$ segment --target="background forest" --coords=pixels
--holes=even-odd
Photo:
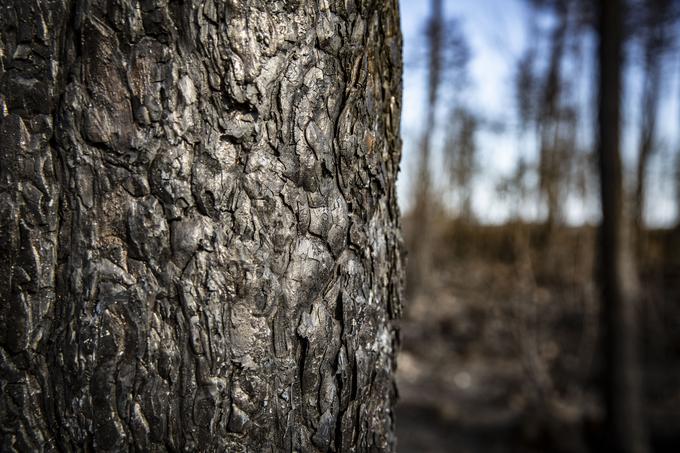
[[[605,420],[608,358],[603,343],[603,326],[607,327],[598,281],[601,271],[598,242],[601,211],[598,166],[598,51],[596,2],[576,0],[432,0],[428,2],[401,1],[405,64],[403,120],[404,154],[399,190],[408,253],[407,300],[401,328],[402,350],[399,360],[398,434],[400,451],[551,451],[580,452],[595,449]],[[620,336],[635,339],[638,356],[625,366],[641,376],[641,407],[630,431],[639,431],[645,446],[627,451],[679,451],[680,436],[680,2],[672,0],[631,0],[621,12],[623,45],[621,113],[621,138],[623,205],[621,216],[626,250],[624,284],[634,303],[634,320]]]

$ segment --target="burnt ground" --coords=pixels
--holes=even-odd
[[[593,443],[602,416],[593,380],[600,362],[597,352],[597,292],[592,280],[593,240],[592,230],[582,230],[566,235],[552,248],[549,260],[530,240],[526,249],[517,251],[503,239],[512,234],[500,226],[494,232],[483,231],[480,237],[464,237],[457,241],[445,236],[433,260],[427,283],[409,299],[401,327],[402,350],[399,357],[397,376],[400,398],[397,408],[398,452],[419,452],[586,452]],[[644,282],[644,309],[641,314],[644,334],[643,370],[647,384],[646,414],[654,452],[680,451],[680,302],[675,273],[680,267],[666,261],[660,261],[649,267]],[[661,245],[654,250],[668,248]]]

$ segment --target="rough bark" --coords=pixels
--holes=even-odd
[[[401,39],[396,1],[295,0],[0,0],[0,388],[1,451],[133,450],[138,451],[390,451],[394,449],[394,369],[397,338],[393,321],[400,313],[401,270],[399,220],[394,186],[400,154]]]
[[[605,367],[601,383],[605,409],[605,450],[619,453],[642,453],[647,451],[643,412],[641,374],[639,358],[638,329],[636,307],[638,300],[638,286],[629,233],[629,224],[624,207],[623,175],[620,151],[620,129],[623,56],[623,14],[624,2],[620,0],[600,0],[598,23],[599,44],[598,49],[599,83],[598,124],[602,219],[600,235],[600,279],[602,295],[602,325]]]

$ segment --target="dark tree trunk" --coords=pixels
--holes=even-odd
[[[631,242],[628,237],[624,203],[622,165],[620,153],[621,75],[623,65],[622,0],[600,0],[598,27],[599,38],[598,61],[599,65],[598,148],[600,167],[602,214],[602,223],[600,235],[600,273],[603,305],[602,310],[602,324],[605,361],[603,378],[601,383],[605,406],[605,433],[606,451],[626,453],[641,453],[647,451],[645,435],[638,349],[638,331],[636,307],[638,290],[637,275],[632,257]]]
[[[396,1],[207,0],[0,0],[0,294],[0,427],[3,451],[135,450],[140,451],[394,451],[393,410],[396,336],[393,321],[400,313],[401,269],[399,219],[394,185],[400,156],[401,39]]]

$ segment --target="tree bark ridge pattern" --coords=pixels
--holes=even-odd
[[[132,450],[137,451],[393,451],[395,447],[393,406],[396,396],[393,377],[402,277],[400,224],[394,186],[400,157],[401,41],[396,0],[247,1],[243,0],[1,0],[0,7],[0,363],[2,451]]]

